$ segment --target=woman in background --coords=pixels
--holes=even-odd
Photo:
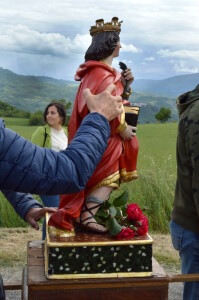
[[[43,116],[44,120],[47,124],[43,126],[38,127],[36,131],[32,134],[31,142],[41,147],[45,147],[50,148],[57,152],[63,150],[67,147],[68,143],[67,131],[63,126],[66,121],[66,112],[65,108],[63,104],[58,102],[51,102],[45,109]],[[59,207],[59,195],[39,195],[45,207]],[[44,221],[42,231],[42,239],[44,240],[46,235],[45,224],[45,218]]]

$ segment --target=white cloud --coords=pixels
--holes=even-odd
[[[157,52],[161,57],[174,57],[182,59],[189,59],[194,60],[199,62],[199,50],[192,51],[190,50],[184,50],[172,51],[168,49],[164,50],[162,49]]]
[[[156,59],[152,56],[148,57],[146,57],[145,60],[148,61],[154,61]]]
[[[185,62],[181,61],[179,62],[174,64],[174,68],[177,73],[198,73],[199,71],[199,67],[196,67],[195,65],[195,67],[187,65],[186,64]]]
[[[174,66],[173,67],[173,68],[176,73],[195,73],[199,72],[199,51],[182,50],[176,51],[172,51],[168,49],[163,50],[162,48],[158,53],[160,56],[166,59],[169,59],[169,63]]]
[[[122,46],[121,51],[122,52],[126,52],[137,53],[142,51],[134,46],[135,45],[130,44],[126,45],[128,44],[121,43]]]
[[[67,59],[67,68],[75,69],[78,63],[83,60],[83,56],[91,40],[89,33],[90,26],[95,24],[96,19],[103,18],[106,23],[114,16],[118,16],[119,20],[123,20],[121,35],[122,46],[120,60],[126,60],[128,66],[132,65],[129,61],[133,60],[133,69],[143,78],[150,75],[158,78],[162,78],[175,75],[180,70],[196,70],[199,66],[199,40],[198,36],[199,28],[199,2],[195,0],[126,0],[121,4],[121,0],[72,0],[27,0],[0,0],[0,49],[5,58],[0,57],[0,66],[7,67],[5,62],[9,62],[12,54],[12,64],[19,73],[27,72],[31,74],[35,69],[35,61],[42,66],[40,74],[45,71],[47,76],[47,66],[51,63],[51,74],[59,74],[60,67]],[[33,58],[25,67],[23,63],[25,55]],[[162,49],[157,57],[157,49]],[[175,62],[170,63],[172,58]],[[184,66],[179,63],[184,62]]]
[[[21,25],[14,26],[12,25],[10,26],[2,27],[0,33],[0,50],[18,52],[22,53],[37,54],[50,55],[60,57],[66,57],[75,53],[84,53],[88,47],[91,41],[90,34],[82,35],[78,34],[72,39],[63,35],[59,33],[41,33],[35,30],[30,29],[25,26]]]

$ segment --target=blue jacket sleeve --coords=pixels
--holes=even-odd
[[[1,190],[4,195],[13,207],[18,215],[23,219],[25,220],[26,213],[31,209],[35,207],[42,208],[43,206],[37,201],[34,198],[31,194],[27,194],[16,192],[5,190]]]
[[[110,135],[110,127],[106,118],[98,113],[90,113],[83,121],[76,135],[73,140],[69,145],[66,150],[58,153],[46,148],[42,148],[33,144],[11,130],[4,128],[3,121],[0,124],[0,188],[3,189],[27,193],[42,194],[68,194],[77,192],[85,188],[87,182],[92,175],[102,156],[107,146],[108,139]]]

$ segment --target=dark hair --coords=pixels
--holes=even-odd
[[[50,102],[52,103],[48,104],[44,111],[43,115],[45,123],[46,122],[47,122],[46,118],[49,107],[54,106],[56,107],[58,112],[59,116],[63,118],[62,123],[62,125],[64,125],[66,121],[66,109],[64,105],[60,102]]]
[[[100,61],[101,60],[106,58],[112,54],[116,47],[119,40],[120,40],[119,36],[119,32],[114,32],[109,31],[105,32],[102,32],[97,34],[93,36],[91,45],[89,47],[86,52],[85,57],[85,61],[92,60]]]

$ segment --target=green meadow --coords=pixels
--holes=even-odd
[[[177,128],[177,123],[168,123],[164,124],[150,124],[138,125],[137,134],[139,142],[139,150],[137,168],[139,178],[132,182],[121,185],[120,191],[116,191],[113,193],[113,197],[126,190],[129,192],[129,202],[137,203],[143,209],[149,220],[150,231],[156,232],[167,233],[169,229],[170,214],[171,212],[175,186],[176,174],[176,163],[175,159]],[[0,204],[1,226],[6,227],[17,227],[26,226],[26,223],[19,218],[1,193],[0,196]],[[4,118],[6,126],[7,127],[17,132],[29,140],[37,127],[35,126],[28,126],[28,120],[26,119]],[[39,196],[35,197],[39,200]]]

